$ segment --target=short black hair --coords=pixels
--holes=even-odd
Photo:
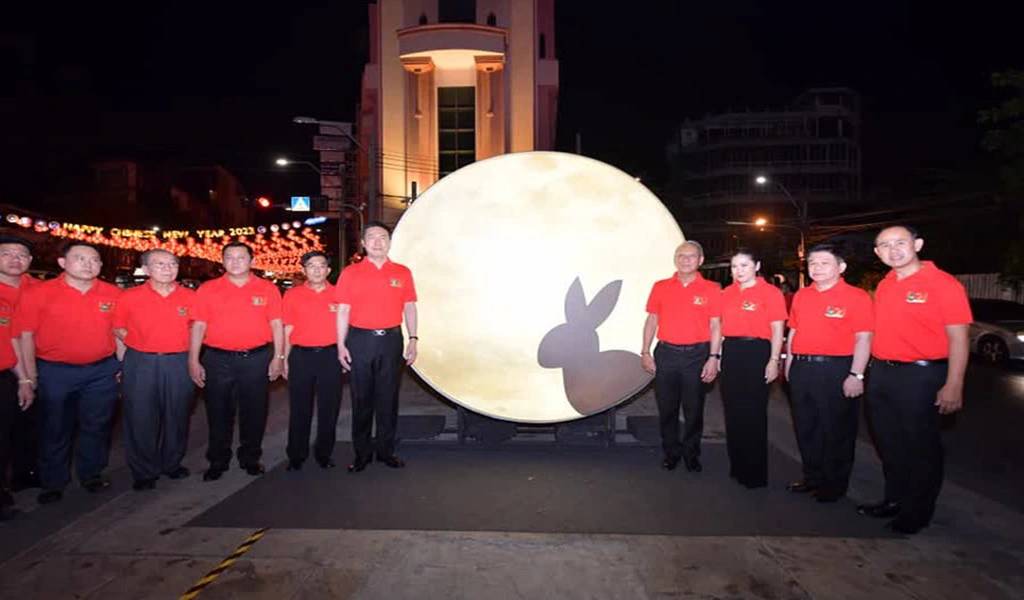
[[[322,257],[329,262],[329,258],[325,252],[316,250],[303,254],[300,260],[300,263],[304,268],[311,259],[318,257]]]
[[[222,259],[226,255],[226,251],[231,248],[239,248],[237,247],[245,248],[251,260],[254,258],[254,251],[249,245],[239,241],[235,241],[227,244],[223,247],[222,252]]]
[[[16,244],[24,246],[28,251],[30,255],[34,253],[34,248],[31,242],[19,237],[11,235],[0,235],[0,245],[9,244]]]
[[[879,230],[875,237],[876,241],[878,236],[881,232],[891,228],[902,228],[906,230],[910,235],[912,240],[915,240],[921,238],[919,230],[915,227],[911,225],[902,223],[895,223],[887,226]]]
[[[365,239],[366,232],[371,228],[375,227],[384,229],[388,234],[389,239],[392,233],[392,230],[389,226],[382,222],[377,220],[371,220],[364,225],[363,230],[361,236],[362,239]]]
[[[73,240],[65,244],[60,251],[60,257],[66,258],[71,249],[78,247],[84,247],[92,249],[99,254],[100,252],[99,248],[95,245],[81,240]]]
[[[827,243],[820,243],[812,247],[807,253],[806,257],[809,260],[810,255],[816,252],[826,252],[832,254],[836,259],[838,263],[845,263],[845,258],[842,252],[834,245]]]
[[[757,252],[750,248],[746,247],[740,247],[731,253],[731,258],[740,255],[744,255],[750,258],[752,262],[756,263],[760,263],[760,257]]]

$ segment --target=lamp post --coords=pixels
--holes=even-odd
[[[799,225],[799,227],[784,225],[773,225],[777,227],[785,227],[798,230],[800,234],[800,244],[798,248],[799,270],[799,284],[801,288],[805,286],[805,275],[804,271],[805,251],[805,234],[807,229],[808,213],[808,206],[806,198],[802,198],[799,202],[794,198],[786,187],[780,182],[763,175],[759,175],[755,177],[755,183],[760,186],[773,185],[777,186],[796,209]]]

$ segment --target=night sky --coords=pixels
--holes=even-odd
[[[623,8],[601,8],[590,0],[558,0],[556,34],[561,73],[558,149],[571,151],[579,131],[584,152],[654,182],[663,174],[665,145],[681,120],[725,108],[781,106],[807,86],[848,86],[863,94],[865,184],[880,187],[902,184],[919,168],[970,169],[978,163],[976,112],[1000,99],[989,85],[990,72],[1024,66],[1024,44],[1012,2],[983,0],[939,10],[936,3],[875,2],[849,3],[750,0],[704,3],[663,0],[612,3]],[[4,148],[2,202],[31,207],[50,194],[84,187],[79,177],[90,159],[125,157],[190,164],[220,163],[235,172],[253,194],[316,193],[317,178],[307,171],[280,172],[271,163],[277,155],[316,161],[310,146],[311,127],[291,124],[294,114],[351,122],[366,58],[366,1],[339,0],[311,7],[304,3],[226,6],[177,3],[107,7],[100,3],[25,9],[0,26]]]

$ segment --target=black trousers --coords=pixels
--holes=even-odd
[[[700,446],[703,428],[706,386],[701,380],[701,371],[709,356],[710,346],[708,342],[683,346],[677,346],[659,342],[653,353],[656,366],[654,389],[659,416],[659,421],[663,450],[666,457],[697,458],[700,454]],[[681,441],[679,421],[681,407],[685,423]]]
[[[246,352],[227,351],[208,347],[201,360],[206,372],[206,382],[204,396],[208,416],[209,438],[207,458],[212,468],[227,469],[230,463],[235,411],[237,407],[239,422],[239,444],[237,456],[240,465],[244,467],[258,463],[262,455],[262,444],[267,418],[269,385],[268,370],[272,355],[272,349],[269,344],[258,349]]]
[[[8,489],[7,475],[11,454],[11,441],[17,413],[20,412],[17,395],[18,389],[18,378],[11,369],[0,371],[0,490]]]
[[[25,411],[18,410],[14,416],[14,422],[10,440],[10,456],[12,479],[15,484],[21,486],[38,485],[39,453],[40,437],[39,432],[40,404],[37,400]]]
[[[336,441],[336,427],[338,418],[342,385],[342,370],[338,358],[337,345],[322,347],[293,346],[289,356],[289,377],[288,382],[290,411],[287,453],[290,462],[303,463],[309,455],[309,442],[314,398],[316,394],[317,434],[313,453],[317,461],[325,462],[331,459]]]
[[[386,335],[376,335],[374,330],[350,328],[346,342],[352,358],[350,385],[353,412],[352,431],[353,446],[357,459],[368,458],[375,451],[379,459],[394,455],[398,408],[399,387],[404,366],[403,351],[403,338],[398,327],[386,331]],[[376,421],[376,439],[374,444],[372,434],[374,421]]]
[[[845,398],[842,389],[843,383],[848,376],[852,365],[852,356],[828,357],[828,362],[815,362],[794,359],[790,373],[791,391],[790,398],[795,432],[802,458],[804,481],[819,487],[826,494],[844,495],[847,490],[850,476],[854,462],[860,405],[859,398]]]
[[[124,440],[127,462],[135,480],[154,479],[178,469],[186,452],[190,405],[195,389],[188,372],[187,352],[168,354],[147,353],[128,348],[123,363],[122,387],[124,394]]]
[[[944,476],[944,453],[940,433],[940,416],[935,403],[938,391],[946,382],[947,364],[893,366],[875,359],[872,364],[868,385],[868,414],[878,452],[883,464],[887,500],[898,502],[902,507],[900,519],[914,526],[925,526],[931,522]]]
[[[748,487],[762,487],[767,485],[767,406],[769,387],[765,382],[764,371],[770,356],[770,341],[761,339],[753,340],[726,338],[723,343],[721,379],[721,389],[723,400],[728,453],[730,461],[730,476]]]

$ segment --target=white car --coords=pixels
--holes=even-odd
[[[1024,360],[1024,304],[1004,300],[986,299],[971,299],[970,304],[975,321],[970,325],[970,350],[986,362],[997,364],[1004,364],[1012,360]]]

